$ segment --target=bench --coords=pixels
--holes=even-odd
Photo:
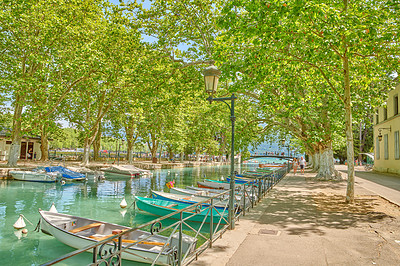
[[[68,232],[72,233],[76,233],[87,230],[93,228],[101,226],[104,223],[93,223],[91,224],[90,224],[80,227],[73,229]]]

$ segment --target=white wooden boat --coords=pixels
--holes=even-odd
[[[131,165],[115,165],[104,168],[99,169],[104,172],[115,176],[126,177],[134,178],[135,177],[139,177],[142,175],[153,175],[151,174],[153,173],[148,170],[144,170]]]
[[[187,189],[177,188],[174,187],[170,189],[171,193],[172,193],[183,196],[184,197],[189,197],[188,196],[195,201],[198,201],[208,199],[211,197],[216,196],[224,191],[215,192],[205,191],[199,191]],[[217,205],[224,205],[228,202],[229,198],[229,193],[227,193],[222,195],[215,199],[214,203]],[[241,207],[243,207],[242,195],[235,194],[235,201],[240,204]],[[246,205],[250,204],[250,200],[246,198]],[[159,193],[161,192],[156,192]]]
[[[41,230],[45,233],[53,236],[63,243],[74,248],[79,249],[86,247],[97,242],[108,238],[123,231],[131,228],[123,226],[70,215],[39,210],[41,217]],[[168,243],[168,237],[157,235],[153,235],[149,232],[140,230],[136,230],[122,236],[122,247],[138,242],[137,244],[127,248],[126,252],[122,252],[122,258],[133,261],[148,263],[152,263],[160,253],[160,255],[156,263],[158,265],[169,265],[173,264],[173,248],[177,248],[178,243],[177,234],[173,236]],[[191,248],[190,252],[194,251],[196,244],[196,239],[188,236],[184,234],[183,247],[187,249],[183,251],[184,252]],[[112,241],[107,246],[113,247]],[[118,238],[114,238],[113,241],[118,242]],[[91,248],[88,252],[94,252]]]
[[[38,171],[10,171],[10,173],[13,178],[17,180],[24,181],[35,182],[52,183],[56,182],[57,178],[57,174],[49,173]]]
[[[210,199],[210,197],[199,196],[191,195],[190,196],[186,195],[182,195],[160,191],[156,191],[152,190],[152,198],[166,200],[182,203],[186,203],[193,204]],[[228,198],[222,199],[215,198],[213,204],[214,202],[214,207],[224,210],[228,205]],[[209,202],[202,204],[202,205],[207,207],[210,206],[211,201],[207,201]]]

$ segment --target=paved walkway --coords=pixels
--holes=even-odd
[[[313,172],[295,176],[291,173],[284,178],[256,208],[238,222],[235,230],[227,232],[223,237],[215,242],[213,248],[206,251],[192,265],[329,265],[400,265],[400,206],[387,202],[385,198],[400,205],[399,191],[400,177],[389,175],[382,175],[357,171],[356,175],[355,194],[356,202],[353,206],[345,204],[346,182],[325,182],[312,180]],[[338,171],[345,171],[345,166],[337,166]],[[379,184],[375,183],[374,179],[379,179]]]

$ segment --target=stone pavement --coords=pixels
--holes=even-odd
[[[272,190],[268,196],[236,224],[236,229],[225,233],[222,238],[216,241],[213,246],[202,254],[190,265],[334,265],[400,265],[400,207],[390,202],[398,202],[400,193],[397,189],[400,182],[400,177],[366,172],[356,171],[355,204],[348,205],[344,203],[346,188],[346,182],[313,181],[312,177],[316,174],[308,172],[304,175],[294,175],[290,173]],[[338,171],[345,171],[345,166],[336,166]],[[375,178],[379,179],[380,185],[372,182]],[[360,176],[368,178],[369,180],[360,178]]]

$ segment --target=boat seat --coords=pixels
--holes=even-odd
[[[139,241],[141,241],[137,244],[153,245],[158,246],[164,246],[165,243],[161,242],[147,241],[134,240],[126,239],[122,239],[122,243],[135,243]],[[115,234],[106,235],[94,234],[96,235],[92,235],[88,237],[98,241],[101,241],[110,237],[114,235]],[[117,238],[112,239],[115,241],[117,241]],[[167,244],[168,246],[168,243]]]
[[[68,232],[72,233],[76,233],[87,230],[93,228],[101,226],[104,223],[93,223],[91,224],[90,224],[80,227],[73,229]]]

